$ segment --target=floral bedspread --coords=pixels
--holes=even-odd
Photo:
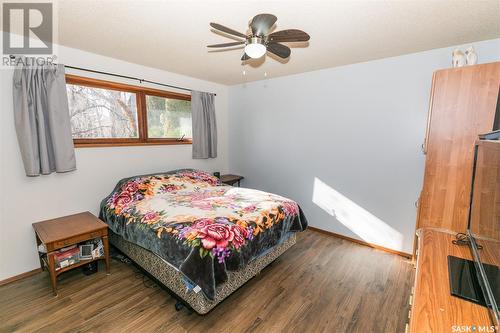
[[[264,254],[289,236],[289,232],[306,230],[307,222],[299,206],[293,201],[280,196],[256,190],[222,185],[218,179],[202,171],[185,169],[159,174],[132,177],[121,180],[110,195],[101,202],[100,218],[108,224],[111,230],[128,240],[153,252],[181,271],[190,281],[199,286],[206,297],[212,301],[215,297],[215,286],[227,280],[227,270],[236,270],[242,268],[252,260]]]

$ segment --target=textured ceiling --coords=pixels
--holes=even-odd
[[[264,79],[264,75],[275,77],[404,54],[499,37],[500,33],[500,1],[463,1],[459,0],[423,1],[261,1],[254,0],[238,1],[205,1],[65,0],[58,2],[59,40],[60,44],[135,63],[224,84],[233,84]],[[302,29],[311,35],[309,46],[292,47],[292,55],[284,64],[270,57],[243,64],[240,60],[242,48],[221,52],[209,52],[205,45],[232,41],[210,31],[209,22],[216,22],[245,33],[249,20],[257,13],[272,13],[278,17],[276,30],[291,28]]]

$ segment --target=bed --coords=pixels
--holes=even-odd
[[[162,173],[138,176],[122,179],[108,197],[101,202],[100,217],[110,228],[110,242],[198,313],[205,314],[283,253],[296,242],[295,232],[303,231],[307,226],[307,221],[298,204],[291,200],[274,194],[251,189],[227,186],[211,175],[199,170],[184,169]]]

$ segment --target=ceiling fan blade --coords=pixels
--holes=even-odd
[[[250,25],[253,35],[258,36],[262,36],[266,35],[277,20],[277,17],[271,14],[257,14],[252,20],[250,24]]]
[[[291,52],[290,48],[282,44],[281,44],[273,42],[267,45],[267,51],[268,51],[284,59],[288,58],[290,56]]]
[[[306,32],[296,29],[287,29],[289,30],[284,30],[271,33],[268,37],[268,41],[273,42],[303,42],[307,41],[311,38],[310,37]]]
[[[227,47],[235,46],[245,44],[245,41],[238,41],[240,42],[235,42],[225,43],[219,44],[207,45],[208,48],[212,48]]]
[[[242,61],[245,61],[251,58],[249,57],[245,52],[241,58]]]
[[[215,29],[219,30],[228,34],[229,34],[243,38],[247,39],[247,36],[242,33],[239,32],[232,29],[216,23],[210,23],[210,26]]]

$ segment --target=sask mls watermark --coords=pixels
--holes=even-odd
[[[54,38],[55,34],[54,15],[54,7],[52,2],[44,1],[46,2],[4,2],[2,5],[2,46],[3,54],[2,65],[15,65],[23,55],[29,56],[30,60],[40,64],[54,61]]]
[[[493,326],[469,325],[453,325],[451,328],[451,332],[454,333],[493,333],[498,331],[498,327]]]

